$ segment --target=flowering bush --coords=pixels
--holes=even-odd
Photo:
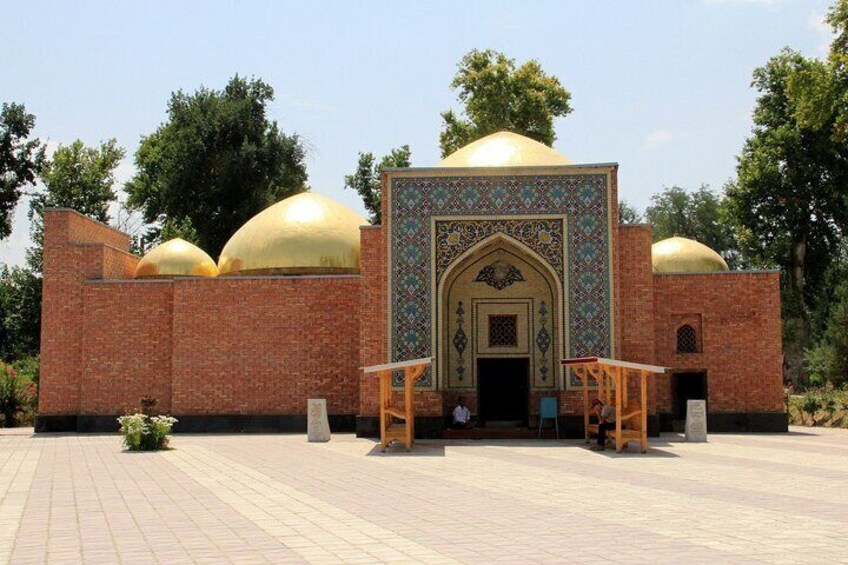
[[[35,384],[20,378],[12,366],[0,361],[0,411],[4,415],[4,427],[15,427],[18,414],[32,408],[37,398],[37,389]]]
[[[123,435],[123,441],[127,450],[131,451],[154,450],[167,449],[169,441],[168,435],[178,419],[168,416],[151,416],[140,413],[131,414],[117,418],[121,426],[120,431]]]

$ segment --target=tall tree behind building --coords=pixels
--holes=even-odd
[[[126,185],[130,205],[140,209],[148,223],[170,220],[180,226],[186,217],[197,232],[200,247],[216,257],[233,233],[254,215],[278,200],[306,190],[305,150],[299,136],[282,133],[276,122],[267,117],[267,104],[275,99],[272,87],[257,79],[247,80],[235,75],[222,91],[202,87],[191,95],[181,91],[173,93],[168,104],[168,120],[153,133],[143,139],[135,156],[138,172]]]
[[[378,163],[373,153],[360,153],[356,171],[350,175],[346,175],[344,181],[345,187],[358,191],[369,214],[369,220],[373,226],[381,223],[381,172],[386,168],[396,168],[409,167],[411,163],[411,152],[408,145],[403,145],[382,157]]]
[[[780,267],[783,273],[784,347],[789,365],[788,376],[801,381],[805,378],[802,362],[804,350],[811,345],[810,306],[823,290],[824,276],[837,250],[848,220],[848,145],[840,141],[838,128],[840,112],[838,90],[834,69],[823,61],[807,58],[787,48],[754,71],[753,86],[759,93],[753,117],[754,127],[738,158],[737,177],[727,185],[728,212],[744,254],[761,266]]]
[[[28,139],[35,124],[35,116],[27,113],[24,105],[13,103],[3,103],[0,112],[0,241],[11,234],[13,213],[25,186],[35,184],[37,175],[44,161],[44,147],[38,139]]]
[[[458,65],[458,70],[451,84],[451,88],[458,91],[458,98],[463,106],[462,117],[450,109],[442,113],[443,127],[440,137],[440,144],[443,157],[482,137],[503,130],[523,135],[550,146],[556,139],[553,122],[555,118],[565,116],[571,112],[571,93],[562,86],[557,78],[546,74],[537,60],[531,60],[517,68],[514,60],[499,52],[489,49],[481,51],[475,49],[466,54]]]
[[[698,190],[690,193],[683,188],[675,186],[667,188],[651,197],[651,203],[646,209],[646,221],[653,226],[653,240],[657,241],[676,236],[692,239],[706,245],[722,255],[732,268],[737,260],[735,240],[732,230],[724,219],[723,204],[722,198],[705,185],[701,185]]]
[[[82,141],[78,140],[67,146],[60,145],[45,164],[41,176],[44,188],[33,196],[28,215],[31,222],[31,236],[34,245],[27,250],[27,263],[33,271],[38,273],[42,272],[43,230],[43,213],[45,208],[52,207],[70,208],[101,222],[109,222],[109,206],[117,198],[113,187],[115,183],[115,170],[125,155],[125,150],[118,146],[115,138],[103,143],[98,147],[86,147]]]

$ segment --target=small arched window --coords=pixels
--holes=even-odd
[[[690,325],[686,324],[678,328],[677,333],[677,353],[693,353],[698,352],[698,348],[697,335],[695,329]]]

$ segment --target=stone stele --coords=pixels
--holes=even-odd
[[[326,404],[326,399],[308,399],[307,418],[308,416],[308,442],[326,442],[331,439],[331,435]]]
[[[686,441],[691,442],[707,442],[706,400],[687,400],[687,412],[685,428],[685,433]]]

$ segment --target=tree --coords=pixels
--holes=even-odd
[[[27,140],[35,123],[35,116],[27,113],[24,105],[3,103],[0,113],[0,241],[11,234],[13,212],[22,194],[22,189],[27,185],[34,185],[39,171],[44,160],[44,147],[39,139]]]
[[[458,70],[451,84],[451,88],[459,91],[458,97],[463,106],[464,119],[450,110],[442,112],[443,129],[440,135],[440,146],[444,157],[465,145],[487,135],[505,130],[526,136],[551,146],[556,138],[553,124],[554,118],[567,116],[572,110],[570,105],[571,93],[562,86],[557,78],[546,74],[537,60],[531,60],[517,69],[514,60],[499,52],[489,49],[481,51],[474,49],[464,56],[458,66]]]
[[[42,291],[41,278],[29,270],[21,267],[10,268],[0,264],[0,360],[13,361],[39,354],[40,346],[41,298]]]
[[[811,383],[820,385],[828,383],[838,387],[848,382],[848,282],[842,280],[836,288],[834,299],[830,306],[827,322],[821,338],[815,346],[806,352],[805,357],[806,367],[809,372]]]
[[[277,200],[306,190],[305,151],[299,136],[282,134],[276,122],[268,120],[266,107],[274,98],[273,88],[258,79],[248,80],[235,75],[222,91],[201,88],[191,95],[180,91],[173,93],[168,105],[168,120],[149,136],[143,138],[135,157],[138,172],[126,186],[129,204],[142,210],[146,222],[151,223],[170,219],[178,224],[188,218],[196,230],[200,246],[216,257],[232,234],[253,216]]]
[[[48,207],[60,207],[71,208],[93,219],[103,222],[109,221],[108,209],[116,197],[113,187],[115,180],[114,172],[125,155],[125,150],[118,146],[114,138],[96,147],[86,147],[82,141],[78,140],[67,146],[59,145],[49,162],[45,162],[41,176],[45,189],[33,197],[28,215],[31,222],[31,236],[35,246],[27,250],[27,261],[33,271],[40,273],[42,268],[43,224],[43,210]]]
[[[828,12],[827,21],[833,29],[835,36],[832,42],[828,58],[833,76],[835,87],[832,91],[834,93],[833,104],[835,112],[834,141],[838,143],[848,144],[848,0],[837,0]]]
[[[619,204],[619,222],[622,224],[637,224],[642,222],[643,220],[642,214],[634,207],[624,200],[621,200]]]
[[[789,49],[785,49],[764,66],[755,70],[752,84],[760,94],[754,113],[754,127],[738,158],[737,177],[726,186],[728,217],[736,233],[742,251],[754,264],[781,268],[783,275],[784,344],[792,378],[801,381],[804,377],[801,367],[802,352],[811,344],[810,307],[823,288],[824,278],[839,246],[848,218],[848,145],[838,142],[837,121],[839,117],[834,105],[825,103],[834,87],[829,82],[832,75],[823,61],[806,58]]]
[[[411,163],[411,152],[408,145],[404,145],[399,148],[391,150],[389,154],[382,157],[378,164],[373,153],[359,153],[358,167],[352,175],[346,175],[344,181],[346,187],[357,191],[362,198],[366,209],[369,213],[369,220],[373,226],[381,223],[381,172],[386,168],[394,168],[409,167]]]
[[[715,250],[731,263],[735,257],[735,243],[732,231],[723,218],[723,201],[706,185],[702,185],[697,191],[690,193],[680,187],[675,186],[666,188],[661,192],[652,196],[651,203],[646,209],[646,221],[653,226],[654,242],[676,236],[684,237],[695,240]]]
[[[198,232],[193,226],[189,217],[185,217],[183,220],[178,222],[171,218],[165,220],[160,230],[158,241],[163,242],[176,238],[180,238],[190,243],[197,244],[199,240]]]

